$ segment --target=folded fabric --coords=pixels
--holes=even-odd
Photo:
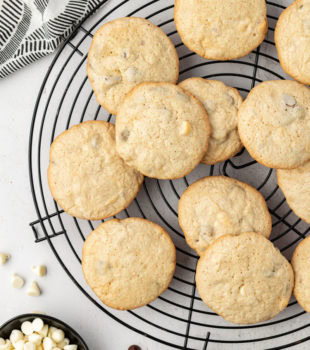
[[[0,79],[48,54],[52,53],[68,35],[70,35],[76,26],[87,14],[101,3],[106,2],[103,0],[0,0]]]

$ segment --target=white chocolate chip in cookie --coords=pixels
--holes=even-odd
[[[282,102],[284,105],[284,106],[293,108],[294,107],[296,106],[297,102],[295,98],[295,97],[292,96],[284,93],[283,95],[282,93]]]
[[[191,130],[191,126],[189,122],[187,121],[183,121],[180,127],[180,135],[187,135],[189,134]]]
[[[107,75],[103,77],[103,85],[107,87],[111,87],[121,82],[121,76],[117,75]]]
[[[125,78],[126,76],[127,81],[133,83],[138,81],[139,79],[139,73],[137,68],[133,67],[129,67],[126,71],[125,74]]]

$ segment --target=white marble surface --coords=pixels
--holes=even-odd
[[[0,82],[0,108],[1,112],[0,121],[0,250],[11,254],[13,258],[5,265],[0,267],[0,325],[8,319],[22,313],[38,311],[46,313],[63,320],[71,325],[82,335],[89,346],[90,350],[127,350],[130,345],[135,344],[140,345],[143,350],[167,349],[166,348],[130,331],[117,323],[101,312],[79,291],[67,276],[56,260],[46,243],[35,244],[33,235],[29,225],[36,217],[29,185],[28,172],[28,143],[30,124],[35,101],[44,75],[52,59],[52,55],[16,73]],[[30,297],[26,295],[27,284],[33,279],[37,280],[43,292],[40,297]],[[20,290],[14,290],[10,285],[10,278],[13,273],[18,273],[26,279],[26,286]],[[43,278],[36,278],[31,271],[32,264],[46,264],[49,274]]]

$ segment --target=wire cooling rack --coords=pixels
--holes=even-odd
[[[177,220],[177,201],[187,186],[203,176],[222,174],[250,183],[264,195],[273,219],[273,232],[270,240],[289,258],[297,243],[309,233],[310,227],[292,213],[276,183],[275,171],[258,164],[244,150],[230,160],[214,166],[199,165],[191,174],[180,180],[164,181],[146,178],[143,187],[132,205],[116,217],[122,218],[132,216],[145,217],[158,223],[168,230],[177,248],[177,266],[173,282],[167,291],[154,302],[147,306],[133,311],[121,312],[106,308],[85,283],[81,270],[81,250],[86,237],[100,222],[88,222],[71,217],[62,211],[52,199],[47,184],[48,151],[51,143],[58,134],[73,125],[86,120],[96,119],[114,122],[114,118],[98,105],[86,76],[86,66],[87,53],[94,33],[105,22],[123,16],[140,16],[148,19],[163,29],[175,44],[180,58],[180,80],[193,76],[217,79],[237,88],[245,96],[254,85],[265,80],[287,78],[279,65],[274,44],[273,34],[276,21],[282,10],[288,5],[288,1],[267,1],[269,28],[268,34],[262,45],[247,57],[227,62],[207,61],[190,52],[182,43],[176,31],[173,20],[173,0],[115,0],[105,1],[83,21],[58,52],[43,81],[34,110],[29,143],[29,169],[31,186],[37,219],[30,224],[37,243],[47,241],[52,251],[72,281],[97,308],[128,328],[171,348],[192,350],[213,349],[281,349],[289,347],[304,349],[309,336],[310,317],[292,299],[287,309],[271,321],[255,325],[242,326],[229,324],[203,304],[197,293],[195,283],[195,270],[198,257],[186,244]],[[168,348],[158,344],[158,349]]]

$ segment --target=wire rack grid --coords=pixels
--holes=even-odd
[[[31,186],[37,219],[30,224],[35,238],[35,243],[47,242],[58,261],[74,283],[89,300],[97,306],[99,312],[103,312],[130,329],[162,344],[171,348],[192,350],[213,349],[281,349],[292,347],[303,349],[309,338],[310,317],[292,299],[287,309],[271,321],[255,325],[242,326],[229,324],[203,304],[196,290],[195,281],[195,270],[198,257],[186,244],[177,219],[177,203],[183,191],[192,183],[203,176],[223,174],[249,183],[261,191],[266,200],[273,219],[273,231],[271,240],[289,259],[294,248],[310,231],[310,227],[292,213],[276,183],[275,171],[256,163],[244,149],[234,158],[214,166],[199,165],[192,173],[182,179],[167,181],[146,178],[142,188],[132,205],[117,216],[121,218],[136,216],[147,218],[160,224],[169,232],[177,248],[177,267],[173,281],[168,290],[154,302],[141,309],[125,312],[115,311],[104,306],[85,283],[81,270],[81,250],[86,237],[100,222],[88,222],[71,217],[62,211],[53,200],[48,189],[46,174],[50,144],[59,133],[82,121],[96,119],[114,122],[115,118],[98,105],[86,76],[86,64],[87,54],[94,32],[105,22],[123,16],[137,16],[146,18],[162,28],[173,41],[180,57],[180,80],[193,76],[217,79],[237,88],[244,96],[259,82],[270,79],[283,79],[287,78],[280,67],[276,53],[273,36],[275,24],[280,13],[288,5],[288,1],[267,1],[269,27],[268,34],[262,45],[245,58],[228,62],[206,61],[190,51],[182,44],[173,23],[173,0],[106,0],[101,3],[78,27],[57,53],[44,78],[34,110],[29,141],[29,170]]]

